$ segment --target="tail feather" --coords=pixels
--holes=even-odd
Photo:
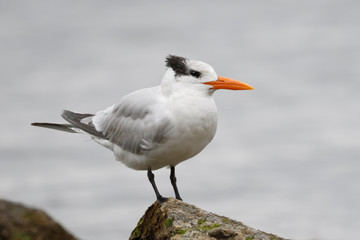
[[[72,129],[75,127],[70,124],[66,124],[48,123],[43,123],[35,122],[30,124],[33,126],[48,128],[63,131],[72,133],[76,133],[78,132]]]

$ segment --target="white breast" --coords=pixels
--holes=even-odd
[[[184,99],[180,100],[175,97],[170,99],[168,104],[174,120],[174,127],[171,136],[168,141],[156,150],[150,153],[149,154],[149,161],[151,161],[154,169],[170,165],[174,166],[181,162],[186,160],[196,155],[204,149],[213,138],[215,134],[217,125],[217,109],[212,96],[194,96],[190,97],[188,96]]]

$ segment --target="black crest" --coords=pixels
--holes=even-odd
[[[189,70],[186,64],[186,58],[181,57],[172,55],[168,55],[166,58],[165,63],[166,61],[166,66],[172,68],[174,71],[176,75],[189,75]]]

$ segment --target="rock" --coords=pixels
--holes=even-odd
[[[4,200],[0,200],[0,240],[69,240],[77,240],[69,233],[59,224],[50,218],[47,214],[40,210],[29,208],[19,204],[14,203]]]
[[[249,227],[240,222],[202,210],[193,205],[191,205],[173,198],[170,198],[162,204],[156,202],[148,208],[144,215],[139,221],[137,225],[131,234],[129,240],[178,240],[182,239],[201,240],[276,240],[283,240],[285,239],[275,235],[266,233]]]

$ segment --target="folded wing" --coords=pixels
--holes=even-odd
[[[154,94],[154,91],[160,91],[156,88],[150,88],[148,89],[142,89],[124,97],[119,104],[112,106],[105,110],[98,112],[95,116],[91,117],[91,125],[98,135],[93,135],[107,140],[110,142],[119,146],[124,150],[128,151],[135,154],[144,154],[144,153],[155,149],[160,145],[166,142],[171,131],[173,125],[164,103],[165,99],[162,99],[159,94]]]

